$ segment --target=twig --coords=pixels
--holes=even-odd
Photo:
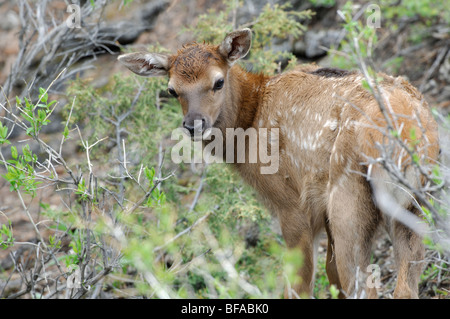
[[[431,66],[427,71],[425,75],[419,88],[419,91],[423,92],[424,89],[429,79],[434,73],[436,70],[441,64],[444,58],[448,53],[449,55],[450,50],[449,46],[442,47],[439,51],[435,60]]]
[[[202,230],[207,240],[213,251],[215,256],[226,273],[231,280],[236,281],[239,286],[247,293],[252,296],[260,296],[262,295],[259,289],[255,286],[246,281],[235,269],[234,262],[232,254],[221,249],[218,242],[214,236],[211,232],[208,227],[204,227]]]
[[[164,243],[162,246],[159,246],[153,249],[153,252],[157,252],[166,247],[171,243],[187,233],[188,233],[194,228],[208,218],[211,214],[210,212],[204,215],[200,218],[193,224],[189,227],[182,231],[172,238]]]
[[[203,187],[204,181],[206,177],[207,171],[207,164],[204,168],[203,173],[200,179],[200,182],[195,195],[193,202],[192,202],[190,207],[188,213],[191,213],[194,209],[197,203],[201,193]]]
[[[71,108],[65,125],[65,130],[68,129],[68,126],[70,122],[72,114],[76,99],[76,95],[73,99]],[[59,155],[62,156],[62,147],[64,142],[66,138],[64,135],[61,140],[59,152]]]
[[[124,153],[122,153],[120,146],[122,143],[124,146],[124,140],[121,141],[122,128],[121,126],[123,121],[133,112],[138,100],[141,95],[144,88],[146,84],[145,80],[141,85],[131,104],[130,108],[124,113],[116,117],[115,121],[110,121],[115,127],[115,134],[117,149],[117,156],[119,164],[119,172],[120,178],[118,196],[121,205],[123,204],[125,189],[124,183],[125,181],[126,164],[124,159],[126,156],[124,148]]]
[[[48,249],[48,248],[45,242],[32,217],[29,211],[27,206],[26,206],[20,191],[18,188],[17,192],[21,204],[35,232],[38,237],[39,240],[42,244],[47,251]]]
[[[126,214],[130,214],[134,212],[138,207],[144,203],[156,188],[157,188],[158,184],[174,176],[174,172],[173,172],[166,177],[162,179],[156,179],[154,183],[154,185],[139,201],[134,204],[132,208],[126,211]]]
[[[164,158],[163,145],[163,140],[161,139],[159,143],[158,152],[158,165],[157,178],[162,178],[162,167]],[[161,109],[160,96],[160,92],[158,89],[156,92],[156,104],[157,110],[159,113]],[[161,184],[158,185],[158,190],[161,190],[161,187],[160,189]]]

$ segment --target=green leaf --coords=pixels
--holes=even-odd
[[[0,137],[5,139],[7,135],[7,129],[9,129],[5,126],[2,125],[4,124],[0,122]]]
[[[27,135],[32,136],[35,134],[35,130],[34,127],[29,127],[28,129],[27,127],[26,133]]]
[[[417,139],[416,129],[414,127],[410,129],[410,137],[412,141],[416,141]]]
[[[371,89],[367,80],[365,79],[363,79],[362,82],[362,87],[368,91],[371,91]]]
[[[8,128],[7,126],[3,126],[3,125],[0,121],[0,145],[6,144],[10,144],[10,142],[6,139],[8,132]]]
[[[150,169],[148,169],[147,166],[144,170],[144,172],[148,180],[153,184],[153,180],[155,175],[155,169],[153,167]]]
[[[67,138],[69,134],[69,130],[67,126],[65,126],[63,134],[64,138],[64,140],[67,139]]]
[[[335,285],[331,285],[330,288],[330,292],[332,299],[337,299],[339,295],[339,290]]]
[[[38,110],[38,118],[41,123],[45,125],[46,125],[45,120],[46,116],[47,116],[45,111],[41,110]]]
[[[26,107],[28,110],[32,110],[33,107],[30,101],[25,97],[24,99]]]
[[[12,224],[10,220],[8,220],[9,227],[4,224],[2,226],[0,229],[0,246],[4,249],[6,249],[14,245],[15,238],[13,236],[12,228]]]
[[[32,162],[33,160],[33,155],[31,151],[30,147],[27,143],[22,149],[23,157],[24,155],[24,160],[28,162]]]
[[[398,131],[396,130],[391,130],[390,133],[392,137],[397,138],[400,136]]]
[[[39,88],[40,93],[39,96],[39,101],[40,99],[43,103],[47,103],[48,99],[48,94],[45,89],[41,88]],[[47,107],[45,104],[44,107]]]
[[[53,101],[51,101],[51,102],[47,104],[48,109],[49,108],[58,101],[55,100]]]
[[[18,157],[18,155],[17,148],[15,146],[11,146],[11,156],[15,159],[19,158]]]

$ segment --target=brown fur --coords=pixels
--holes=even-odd
[[[417,297],[420,267],[412,263],[423,258],[423,246],[419,237],[400,223],[385,218],[374,203],[371,185],[363,175],[369,170],[360,163],[367,161],[365,155],[375,158],[379,157],[376,143],[383,143],[384,137],[373,125],[387,126],[377,103],[370,93],[361,86],[363,78],[359,73],[308,65],[273,77],[250,73],[233,63],[245,42],[246,33],[238,31],[228,36],[220,46],[193,44],[185,47],[169,58],[169,83],[177,92],[185,115],[194,111],[205,117],[211,125],[225,132],[225,128],[280,128],[280,160],[278,174],[264,175],[260,174],[261,163],[249,163],[233,164],[244,180],[256,189],[269,209],[279,218],[284,238],[288,247],[302,250],[304,263],[298,272],[303,281],[294,288],[300,296],[311,296],[313,286],[315,242],[323,228],[328,234],[327,271],[330,282],[341,289],[341,297],[354,294],[357,267],[364,273],[369,262],[372,243],[378,226],[383,223],[390,229],[398,267],[398,283],[394,293],[395,297]],[[383,75],[381,86],[394,114],[404,114],[399,118],[394,117],[397,126],[404,125],[400,137],[409,142],[411,128],[415,127],[420,141],[418,148],[424,162],[434,162],[438,153],[437,128],[425,101],[419,92],[403,79]],[[218,72],[224,75],[225,86],[219,93],[212,90],[213,81],[211,77]],[[382,167],[373,167],[372,176],[384,176]],[[424,136],[413,118],[415,113],[425,130]],[[375,289],[366,289],[369,297],[376,297]],[[405,167],[411,163],[405,160]]]

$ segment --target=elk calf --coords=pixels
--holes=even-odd
[[[300,296],[311,296],[314,278],[315,253],[318,236],[324,228],[328,237],[326,269],[330,282],[340,289],[342,298],[354,296],[358,274],[364,273],[368,267],[374,235],[379,225],[386,225],[391,236],[398,270],[398,280],[394,296],[400,298],[417,298],[424,248],[420,236],[399,222],[381,213],[374,198],[374,189],[389,192],[402,207],[417,213],[410,196],[397,189],[382,166],[364,164],[368,158],[379,159],[379,146],[383,144],[385,136],[380,128],[386,127],[386,121],[375,98],[362,85],[363,77],[360,73],[312,66],[303,67],[271,77],[247,72],[235,62],[246,56],[250,49],[252,33],[248,28],[228,34],[220,45],[200,44],[195,43],[183,46],[175,55],[152,53],[133,53],[120,56],[118,60],[132,71],[142,76],[169,76],[168,92],[180,101],[184,117],[183,125],[192,135],[215,127],[225,134],[226,128],[279,128],[279,167],[276,174],[260,174],[261,163],[236,163],[232,164],[246,182],[256,189],[267,206],[279,219],[286,244],[291,248],[300,248],[304,262],[298,273],[302,280],[294,288]],[[386,103],[402,139],[409,142],[411,129],[417,128],[419,156],[424,161],[434,161],[438,154],[437,127],[420,93],[403,79],[381,75],[380,87]],[[421,181],[408,174],[412,162],[394,152],[410,180],[419,185]],[[377,297],[375,288],[365,287],[369,297]],[[225,139],[223,157],[232,150],[226,147],[230,142]],[[204,140],[204,146],[211,141]]]

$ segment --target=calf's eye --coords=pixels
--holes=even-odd
[[[217,91],[223,88],[224,84],[224,79],[220,79],[216,81],[214,85],[214,89],[212,90]]]
[[[169,94],[170,94],[176,98],[178,97],[178,94],[176,92],[173,88],[168,88],[168,90]]]

